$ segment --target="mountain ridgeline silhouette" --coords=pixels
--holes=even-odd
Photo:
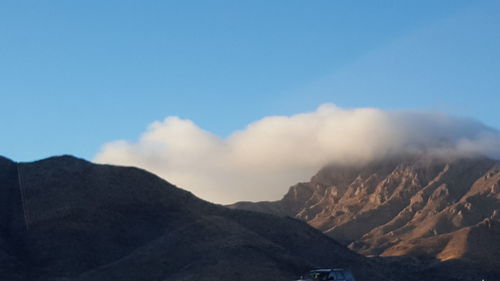
[[[416,280],[400,269],[375,260],[368,259],[348,249],[300,220],[241,210],[234,210],[204,201],[139,168],[98,165],[69,156],[61,156],[30,163],[17,163],[5,158],[0,159],[0,280],[38,281],[143,280],[292,280],[305,271],[315,267],[350,267],[360,280]]]

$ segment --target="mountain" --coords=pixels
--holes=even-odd
[[[423,260],[437,260],[476,266],[484,270],[498,270],[500,266],[500,162],[485,157],[444,159],[422,154],[397,157],[374,161],[363,165],[329,165],[318,172],[310,181],[292,186],[282,200],[271,202],[240,202],[228,207],[236,209],[244,209],[297,218],[302,220],[352,249],[367,256],[397,256],[414,257]]]
[[[0,156],[0,280],[38,281],[179,280],[228,280],[292,280],[305,271],[315,267],[350,267],[359,280],[417,280],[397,267],[361,256],[299,220],[243,210],[234,210],[204,201],[148,172],[136,168],[94,164],[71,156],[61,156],[30,163],[16,163]]]

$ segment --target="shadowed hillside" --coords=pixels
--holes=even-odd
[[[0,158],[0,231],[0,280],[72,281],[99,280],[291,280],[312,267],[350,267],[360,280],[402,280],[406,274],[386,266],[358,255],[299,220],[240,210],[233,210],[198,199],[190,193],[180,189],[153,175],[137,168],[97,165],[69,156],[63,156],[30,163],[18,164],[4,158]]]

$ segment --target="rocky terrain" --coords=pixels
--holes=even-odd
[[[349,267],[361,281],[404,280],[417,280],[415,276],[397,266],[359,255],[299,220],[240,210],[233,210],[201,200],[192,195],[145,171],[136,168],[98,165],[69,156],[61,156],[30,163],[17,163],[0,157],[0,280],[46,281],[187,280],[249,280],[292,280],[305,271],[315,267]]]
[[[393,257],[401,256],[415,258],[421,261],[434,261],[449,265],[457,264],[450,269],[456,273],[469,267],[476,268],[478,272],[500,271],[500,162],[483,157],[442,159],[426,155],[412,155],[375,161],[364,165],[353,166],[331,165],[322,169],[309,182],[301,183],[291,187],[283,199],[273,202],[239,202],[229,207],[276,214],[300,219],[358,252],[368,256]]]

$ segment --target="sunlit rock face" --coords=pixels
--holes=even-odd
[[[282,200],[275,202],[261,202],[257,203],[241,202],[230,207],[267,212],[299,218],[358,252],[367,255],[396,256],[408,255],[443,260],[462,259],[482,263],[497,263],[500,259],[500,162],[483,157],[463,158],[437,158],[430,155],[407,155],[372,162],[365,165],[355,166],[332,165],[322,169],[310,181],[292,186]]]

